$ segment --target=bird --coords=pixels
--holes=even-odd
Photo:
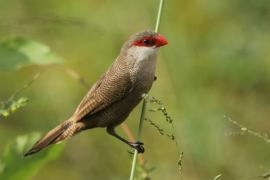
[[[168,44],[168,42],[163,36],[156,32],[150,30],[146,30],[131,35],[121,48],[118,56],[115,60],[109,67],[105,73],[101,76],[91,88],[79,104],[71,117],[57,126],[36,142],[23,156],[28,156],[38,152],[50,145],[59,143],[85,130],[99,127],[106,128],[107,133],[115,137],[138,151],[138,153],[144,153],[143,142],[130,142],[116,133],[115,128],[123,122],[127,118],[130,113],[139,103],[143,99],[143,95],[149,92],[156,78],[155,73],[156,69],[157,53],[160,47]]]

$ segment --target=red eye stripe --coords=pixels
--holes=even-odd
[[[150,37],[145,37],[139,40],[133,42],[133,45],[137,46],[141,46],[150,47],[154,45],[155,45],[156,41],[157,40],[153,37],[149,36]]]
[[[154,37],[151,36],[145,37],[139,40],[135,41],[134,41],[132,45],[139,46],[150,47],[155,45],[156,47],[160,47],[165,45],[169,43],[168,42],[163,36],[159,35],[158,35]]]

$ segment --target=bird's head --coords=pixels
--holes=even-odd
[[[121,51],[123,52],[132,51],[140,51],[140,52],[149,54],[150,53],[155,53],[159,47],[166,45],[168,42],[163,36],[155,32],[151,31],[144,31],[142,32],[136,33],[130,36],[126,43],[123,46]]]

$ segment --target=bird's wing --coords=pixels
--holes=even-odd
[[[88,115],[92,115],[104,109],[109,106],[115,102],[120,100],[123,98],[132,91],[133,84],[130,78],[129,72],[128,71],[124,69],[120,69],[117,64],[118,63],[113,63],[109,70],[98,80],[83,99],[77,108],[74,114],[75,118],[75,121],[80,121],[84,116]]]

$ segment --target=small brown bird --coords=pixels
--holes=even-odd
[[[80,103],[72,116],[67,120],[50,131],[43,137],[33,145],[33,147],[24,155],[27,156],[36,153],[49,145],[57,143],[69,138],[84,130],[99,127],[106,127],[108,133],[113,136],[124,142],[133,148],[137,149],[139,153],[144,153],[143,143],[139,142],[130,142],[119,136],[115,131],[115,127],[123,122],[138,103],[142,100],[142,96],[144,93],[148,93],[155,79],[156,59],[158,49],[168,43],[166,39],[158,33],[151,31],[143,31],[130,36],[129,38],[122,47],[119,55],[109,68],[92,87]]]

